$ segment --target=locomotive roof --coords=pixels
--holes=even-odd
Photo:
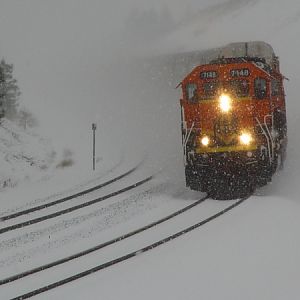
[[[231,43],[223,47],[219,48],[218,48],[216,60],[218,58],[239,58],[243,57],[259,58],[264,59],[267,64],[271,65],[273,58],[274,60],[275,54],[273,48],[268,44],[264,42],[260,41],[255,41],[251,42],[245,42]]]
[[[159,67],[164,66],[169,70],[172,78],[175,83],[181,82],[195,67],[203,65],[211,64],[218,59],[227,58],[229,62],[232,58],[232,62],[244,61],[262,62],[265,65],[267,65],[273,69],[276,69],[274,63],[279,63],[272,48],[268,43],[261,41],[251,41],[245,42],[231,43],[222,47],[216,48],[212,48],[205,50],[199,50],[162,55],[157,57],[155,62]],[[278,70],[279,72],[279,65]]]
[[[224,64],[241,63],[248,62],[252,62],[261,69],[270,74],[273,68],[279,70],[279,63],[272,47],[268,44],[264,42],[260,41],[255,41],[251,42],[245,42],[231,43],[223,47],[211,49],[203,52],[195,52],[188,57],[193,58],[190,62],[195,63],[192,69],[199,65]]]

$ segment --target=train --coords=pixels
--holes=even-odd
[[[285,77],[280,71],[279,59],[270,45],[264,42],[247,42],[233,43],[219,49],[217,56],[210,60],[195,67],[180,83],[182,92],[180,100],[182,140],[184,159],[186,186],[193,190],[205,192],[215,199],[233,199],[243,197],[272,181],[272,177],[278,170],[283,168],[286,156],[287,140],[287,129],[286,106],[284,86]]]

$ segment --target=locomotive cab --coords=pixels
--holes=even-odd
[[[261,42],[233,44],[221,49],[221,54],[227,53],[227,57],[223,55],[205,64],[197,66],[192,72],[185,77],[181,84],[182,90],[181,108],[182,124],[182,136],[185,165],[186,183],[191,189],[206,192],[215,198],[236,198],[248,194],[257,187],[268,183],[279,166],[283,166],[287,142],[287,135],[285,101],[283,82],[284,77],[280,73],[278,60],[270,45]],[[245,48],[244,56],[228,54],[229,50],[239,48]],[[264,55],[259,55],[264,49]]]

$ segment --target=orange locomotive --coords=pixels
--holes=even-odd
[[[285,97],[283,85],[284,76],[280,72],[278,59],[275,55],[271,46],[263,42],[234,43],[220,49],[218,57],[208,63],[196,67],[181,83],[183,93],[181,101],[182,129],[182,139],[184,151],[186,183],[191,189],[206,192],[212,197],[226,199],[241,197],[251,192],[257,187],[268,183],[279,166],[283,166],[287,142],[287,135]]]

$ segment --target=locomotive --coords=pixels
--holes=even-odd
[[[251,193],[258,187],[265,185],[272,180],[274,173],[283,166],[286,154],[287,140],[287,128],[285,95],[283,83],[285,77],[280,73],[279,60],[270,45],[264,42],[248,42],[244,43],[233,43],[219,49],[217,57],[205,63],[195,67],[181,82],[182,96],[180,100],[181,114],[182,140],[184,156],[186,184],[190,189],[205,192],[215,199],[233,199],[245,196]]]

